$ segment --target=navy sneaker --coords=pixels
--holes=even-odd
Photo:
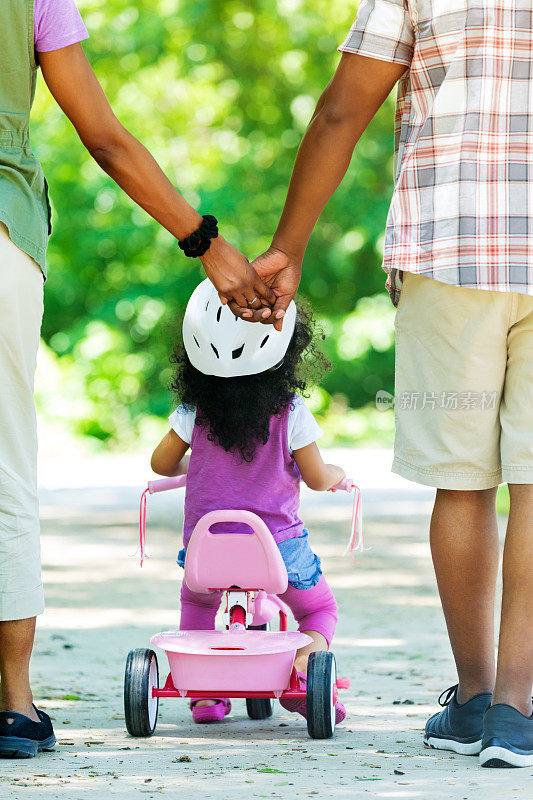
[[[484,767],[526,767],[533,766],[533,714],[527,717],[513,707],[506,704],[496,704],[487,710],[484,718],[483,735],[480,756],[480,764]]]
[[[36,723],[28,717],[19,713],[11,712],[0,712],[0,757],[7,758],[29,758],[34,756],[42,750],[50,750],[54,747],[56,740],[50,718],[47,714],[34,707],[41,721]]]
[[[448,750],[465,755],[476,755],[480,753],[483,728],[483,717],[491,703],[491,693],[478,694],[462,705],[457,702],[457,694],[458,684],[444,691],[439,698],[439,703],[444,710],[432,716],[427,722],[425,727],[424,744],[430,747],[443,750]]]

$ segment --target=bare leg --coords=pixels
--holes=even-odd
[[[492,704],[505,703],[514,707],[527,716],[532,713],[531,695],[533,686],[533,640],[531,633],[533,622],[533,574],[531,568],[533,556],[533,485],[509,485],[511,504],[503,559],[503,596],[496,684]]]
[[[33,699],[29,679],[29,665],[34,639],[36,618],[0,622],[0,710],[16,712],[23,714],[38,722],[40,721],[32,705]]]
[[[495,675],[494,632],[494,603],[499,551],[497,521],[495,509],[496,488],[477,491],[438,490],[430,528],[431,549],[440,596],[459,678],[458,702],[464,703],[476,694],[493,691]]]
[[[306,630],[301,632],[310,636],[313,640],[312,642],[297,651],[295,659],[295,666],[298,671],[304,674],[307,674],[307,665],[309,656],[312,652],[321,651],[326,651],[329,649],[328,644],[324,636],[318,632]]]

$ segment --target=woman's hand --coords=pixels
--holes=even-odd
[[[253,308],[254,304],[258,308],[275,305],[276,297],[274,292],[252,267],[246,257],[232,245],[219,235],[216,239],[212,239],[210,247],[200,259],[206,274],[217,290],[223,304],[229,304],[232,311]]]
[[[270,286],[274,294],[274,301],[272,309],[264,308],[256,309],[241,307],[240,304],[230,302],[230,307],[234,314],[249,322],[261,322],[274,325],[277,330],[281,330],[285,312],[296,293],[300,282],[302,265],[301,260],[290,255],[272,245],[266,252],[256,258],[251,265],[261,279]]]

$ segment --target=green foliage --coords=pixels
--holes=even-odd
[[[252,258],[267,247],[281,211],[296,151],[315,104],[339,61],[336,49],[352,23],[356,8],[338,0],[258,0],[254,3],[235,0],[85,0],[79,4],[92,37],[84,47],[121,122],[149,148],[174,183],[195,207],[218,215],[224,235]],[[66,380],[83,382],[85,400],[71,422],[80,432],[102,439],[122,439],[124,430],[148,415],[168,414],[168,355],[175,318],[201,276],[199,266],[184,259],[171,236],[137,208],[89,158],[68,122],[41,85],[34,113],[33,145],[45,168],[51,189],[54,212],[43,337],[59,359],[58,370]],[[307,251],[301,292],[309,299],[328,330],[327,351],[335,366],[323,385],[330,395],[342,394],[353,408],[370,403],[378,387],[392,390],[392,307],[383,292],[384,275],[379,268],[384,223],[392,186],[392,112],[390,99],[363,137],[345,181],[324,212]]]
[[[498,514],[508,516],[510,508],[510,499],[509,492],[507,483],[499,486],[496,499],[496,507]]]

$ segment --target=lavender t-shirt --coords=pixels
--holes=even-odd
[[[34,0],[34,43],[36,52],[46,52],[60,49],[79,42],[88,38],[88,33],[74,0]]]

